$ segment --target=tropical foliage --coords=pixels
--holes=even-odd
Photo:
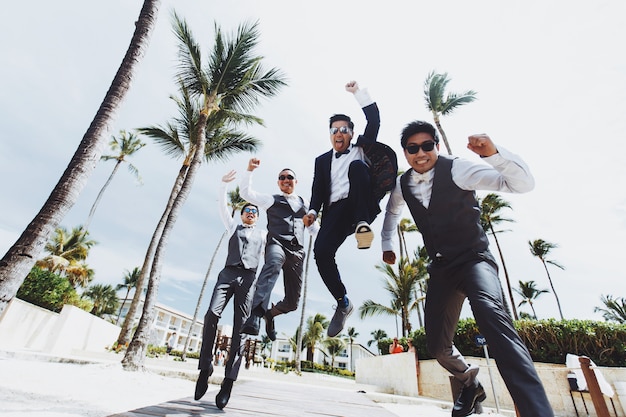
[[[528,303],[531,308],[533,313],[533,317],[536,321],[537,315],[534,306],[534,302],[541,294],[549,292],[547,289],[537,289],[536,284],[533,280],[526,282],[522,282],[520,279],[519,284],[519,288],[514,290],[522,297],[522,300],[519,304],[519,307]]]
[[[124,298],[120,306],[116,320],[116,324],[118,324],[120,317],[123,305],[127,301],[129,293],[132,289],[136,288],[138,280],[141,274],[140,268],[136,267],[130,273],[127,269],[124,276],[123,283],[116,286],[116,291],[126,289],[126,293]]]
[[[380,341],[388,337],[387,333],[383,330],[382,329],[378,329],[371,332],[372,339],[368,340],[367,345],[368,347],[372,346],[370,345],[375,342],[377,346],[379,356],[381,353],[382,355],[381,344],[380,346]]]
[[[614,321],[619,323],[626,324],[626,299],[622,297],[623,298],[615,298],[611,295],[602,295],[601,300],[605,307],[604,308],[598,307],[594,307],[594,312],[601,312],[603,317],[607,321]]]
[[[561,320],[564,319],[559,298],[554,287],[554,285],[548,269],[547,264],[553,265],[563,270],[566,269],[555,261],[547,259],[547,257],[550,253],[552,249],[558,248],[558,245],[545,241],[541,239],[536,239],[536,240],[528,242],[531,254],[536,257],[539,258],[543,265],[547,275],[553,293],[556,299],[557,304]]]
[[[67,278],[53,272],[38,267],[34,267],[23,282],[17,293],[17,297],[22,300],[54,312],[60,312],[65,304],[74,305],[87,311],[91,310],[92,306],[88,300],[81,300],[78,294]]]
[[[111,285],[96,284],[89,287],[82,295],[82,297],[91,300],[93,306],[90,313],[102,318],[106,315],[110,315],[116,312],[119,304],[115,288]]]

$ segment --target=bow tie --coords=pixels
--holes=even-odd
[[[345,154],[348,154],[350,151],[350,149],[346,149],[345,151],[341,152],[336,152],[335,154],[335,158],[339,158],[341,156]]]
[[[424,173],[421,173],[413,172],[411,176],[414,182],[418,184],[422,182],[427,182],[430,180],[430,176],[428,172]]]

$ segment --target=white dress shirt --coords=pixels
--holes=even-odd
[[[246,224],[235,221],[235,218],[231,215],[231,211],[228,206],[227,201],[227,183],[221,182],[219,193],[219,198],[220,216],[225,226],[229,236],[231,236],[235,231],[238,225],[241,224],[246,228],[245,232],[245,236],[249,237],[256,225],[256,223],[251,225]],[[264,248],[265,246],[267,236],[267,232],[264,230],[262,231],[263,237],[263,243],[261,247]]]
[[[516,193],[524,193],[534,189],[534,179],[528,167],[520,157],[498,146],[498,153],[488,157],[481,158],[481,161],[487,162],[489,165],[474,162],[460,158],[453,159],[451,173],[453,182],[461,189],[471,191],[483,190]],[[387,205],[381,235],[382,251],[392,251],[395,245],[395,238],[397,234],[396,227],[400,220],[405,203],[402,193],[400,182],[400,176],[398,176],[396,186],[390,195]],[[408,184],[410,191],[427,209],[430,203],[434,173],[434,168],[423,174],[418,174],[414,170],[411,174],[411,179]]]

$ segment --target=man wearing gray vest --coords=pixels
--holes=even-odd
[[[235,172],[231,171],[222,177],[222,184],[219,191],[220,216],[228,232],[231,236],[228,245],[228,252],[225,266],[219,273],[208,309],[204,318],[203,336],[198,367],[200,373],[196,383],[194,399],[198,400],[203,397],[208,388],[208,380],[213,372],[213,349],[219,320],[227,303],[234,296],[234,311],[232,337],[227,361],[225,367],[225,376],[215,400],[217,407],[223,409],[229,401],[233,383],[237,378],[241,364],[247,336],[240,333],[242,325],[249,315],[256,276],[256,272],[262,256],[266,241],[266,231],[255,228],[259,214],[258,207],[250,203],[246,203],[241,210],[241,223],[236,222],[231,216],[226,201],[226,184],[235,179]]]
[[[439,140],[435,128],[429,123],[415,120],[402,130],[401,143],[405,157],[411,168],[400,177],[388,201],[381,237],[384,263],[395,264],[396,258],[392,245],[405,202],[421,234],[431,262],[428,267],[430,277],[426,296],[425,313],[425,327],[428,350],[444,368],[463,384],[463,388],[453,407],[452,417],[461,417],[473,414],[477,403],[486,400],[485,391],[477,379],[478,366],[468,364],[452,342],[464,300],[468,298],[475,318],[481,332],[485,337],[503,379],[522,417],[550,417],[554,415],[529,353],[515,329],[511,319],[504,306],[496,262],[488,247],[488,240],[480,223],[480,209],[475,194],[476,190],[523,193],[534,189],[534,180],[527,166],[519,157],[496,145],[485,133],[468,137],[468,149],[479,155],[486,164],[439,155]]]
[[[240,193],[243,198],[266,210],[268,221],[267,228],[268,236],[265,254],[265,262],[258,278],[252,304],[251,314],[242,329],[242,334],[259,335],[260,319],[264,316],[267,335],[273,342],[276,338],[274,317],[297,309],[300,297],[305,254],[304,249],[304,226],[302,218],[308,211],[308,203],[294,192],[297,181],[294,171],[287,168],[280,171],[277,182],[281,193],[272,195],[259,193],[252,189],[252,172],[261,165],[258,158],[250,158],[247,171],[243,175]],[[270,308],[271,293],[278,279],[281,269],[283,272],[284,298]],[[311,236],[315,236],[320,226],[315,222],[307,228]]]

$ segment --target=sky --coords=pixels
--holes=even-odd
[[[244,22],[259,22],[260,42],[256,51],[264,57],[265,68],[277,67],[286,75],[288,84],[276,97],[261,100],[256,113],[266,124],[248,131],[264,143],[256,154],[239,154],[228,161],[203,165],[174,229],[166,249],[158,302],[192,315],[217,241],[224,230],[217,211],[217,190],[222,175],[232,169],[242,173],[253,155],[262,161],[252,184],[258,192],[277,193],[276,175],[286,165],[298,174],[297,193],[309,199],[315,157],[329,150],[328,119],[333,113],[351,114],[358,134],[366,125],[360,107],[343,86],[352,79],[368,91],[381,110],[380,140],[397,150],[400,169],[408,168],[398,141],[403,125],[417,119],[432,121],[423,97],[423,84],[430,71],[449,73],[449,92],[476,91],[478,100],[441,119],[455,156],[477,160],[465,147],[469,134],[487,133],[496,144],[522,156],[535,176],[537,188],[524,195],[501,194],[513,207],[501,214],[513,220],[498,237],[512,282],[535,280],[538,288],[550,289],[543,263],[529,252],[528,242],[539,238],[559,246],[548,256],[566,269],[548,267],[566,319],[603,319],[593,308],[602,305],[600,296],[626,297],[622,257],[626,238],[626,168],[623,162],[626,134],[626,59],[621,51],[626,34],[626,3],[618,0],[592,2],[490,1],[395,2],[390,5],[372,1],[311,2],[267,1],[164,0],[146,55],[108,133],[163,124],[177,114],[170,95],[177,93],[174,77],[177,48],[171,25],[172,10],[187,21],[206,58],[213,44],[215,24],[231,34]],[[35,216],[61,176],[93,118],[128,47],[143,2],[130,0],[39,2],[28,0],[6,3],[0,27],[0,93],[0,251],[3,255]],[[97,241],[86,261],[96,274],[93,283],[117,285],[126,273],[141,263],[182,161],[167,157],[149,138],[143,138],[147,145],[129,160],[144,179],[142,185],[122,166],[105,193],[90,226],[90,237]],[[339,250],[337,260],[350,298],[357,307],[368,299],[387,305],[390,298],[383,288],[384,275],[374,267],[382,262],[379,233],[383,214],[373,224],[376,237],[370,250],[358,250],[352,236]],[[71,228],[84,223],[97,194],[114,167],[113,161],[99,163],[61,226]],[[332,317],[333,302],[311,258],[305,317],[319,313]],[[361,320],[357,312],[347,321],[359,334],[356,341],[366,346],[374,330],[383,329],[392,337],[398,332],[395,318],[381,315]],[[560,318],[553,293],[543,294],[534,304],[539,319]],[[222,247],[212,268],[200,311],[203,316],[226,252]],[[294,335],[301,310],[275,319],[279,334]],[[406,236],[412,249],[423,243],[416,233]],[[281,278],[271,299],[277,302],[283,295]],[[233,308],[229,305],[222,319],[230,322]],[[410,316],[414,327],[418,327],[417,315]],[[462,316],[472,315],[467,305]],[[259,223],[265,227],[264,212]]]

